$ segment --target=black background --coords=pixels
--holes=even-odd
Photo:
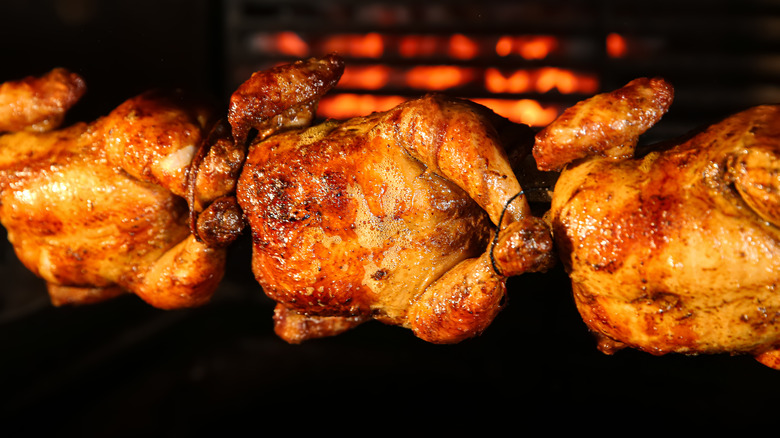
[[[579,430],[664,433],[682,429],[746,430],[774,423],[779,408],[780,374],[744,356],[653,356],[635,351],[622,351],[610,357],[600,353],[574,308],[567,279],[560,266],[547,273],[511,278],[509,305],[482,336],[453,346],[430,345],[414,338],[409,331],[372,322],[343,335],[295,346],[285,344],[273,335],[271,318],[273,303],[265,297],[249,271],[250,246],[244,238],[231,247],[228,272],[212,303],[199,309],[172,311],[155,310],[132,295],[88,307],[53,308],[48,301],[43,283],[22,267],[0,230],[0,417],[0,435],[11,436],[42,431],[77,436],[187,436],[234,431],[245,425],[256,435],[282,427],[292,432],[304,430],[358,433],[471,430],[484,434],[507,430],[514,434],[535,431]],[[148,88],[179,86],[222,99],[219,6],[211,1],[60,1],[3,2],[0,8],[1,80],[13,79],[63,66],[83,74],[90,90],[70,117],[88,120],[105,113],[129,97]]]

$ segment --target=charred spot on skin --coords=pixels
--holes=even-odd
[[[307,212],[299,210],[296,210],[292,212],[291,213],[287,219],[288,222],[295,222],[302,221],[308,219],[311,215]]]
[[[667,292],[656,292],[639,298],[637,301],[645,301],[647,304],[656,308],[658,313],[667,313],[673,310],[680,310],[683,306],[682,301],[679,295]]]
[[[760,305],[755,308],[755,312],[753,312],[754,317],[749,314],[742,314],[739,319],[743,322],[747,323],[758,333],[766,333],[772,326],[776,326],[780,317],[780,310],[773,311],[762,305]]]
[[[606,262],[598,263],[591,263],[590,266],[593,271],[603,271],[609,273],[613,273],[617,271],[621,264],[616,260],[611,260]]]
[[[681,304],[679,296],[675,294],[669,293],[661,293],[652,296],[653,304],[658,308],[658,312],[663,313],[668,312],[676,308],[679,308]]]
[[[388,271],[387,271],[383,269],[377,271],[371,275],[371,279],[378,281],[383,279],[388,275]]]

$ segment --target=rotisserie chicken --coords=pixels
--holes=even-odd
[[[251,229],[253,246],[252,270],[266,294],[278,303],[274,315],[276,334],[292,344],[312,338],[335,335],[371,319],[412,329],[416,336],[434,343],[454,343],[481,333],[492,321],[504,304],[506,277],[547,269],[554,261],[551,236],[542,219],[533,216],[510,166],[493,123],[505,122],[483,107],[438,95],[407,102],[391,111],[343,121],[328,121],[309,128],[298,127],[299,102],[263,104],[268,95],[259,84],[287,83],[288,70],[278,69],[256,74],[234,94],[230,111],[235,139],[246,138],[250,127],[258,129],[258,137],[251,143],[237,187],[237,198]],[[322,72],[311,91],[314,99],[328,89],[319,85],[334,82],[342,72],[333,66],[339,58],[324,58]],[[288,128],[272,136],[264,135],[266,127],[281,124]],[[267,107],[279,108],[266,116],[256,109]],[[302,115],[308,119],[311,107],[305,107]],[[500,232],[494,237],[494,229],[500,224]]]
[[[188,167],[212,120],[208,108],[177,94],[150,92],[126,101],[107,116],[89,124],[80,123],[56,130],[66,111],[84,93],[84,83],[77,75],[58,69],[42,77],[4,83],[0,89],[0,130],[11,131],[0,135],[0,219],[19,258],[25,266],[46,281],[54,305],[97,302],[130,291],[156,307],[169,308],[197,306],[208,301],[222,276],[226,252],[197,241],[190,233],[186,200]]]
[[[311,126],[318,100],[336,84],[343,70],[342,59],[328,55],[256,73],[233,94],[227,119],[215,123],[208,108],[179,94],[150,92],[129,100],[104,118],[59,129],[66,112],[86,91],[81,78],[64,70],[0,85],[0,219],[21,262],[46,281],[54,305],[95,302],[130,291],[160,309],[195,306],[207,302],[224,273],[225,248],[249,225],[253,244],[252,268],[265,293],[276,302],[275,331],[289,343],[338,334],[371,319],[412,329],[416,336],[434,343],[455,343],[483,332],[504,305],[507,277],[548,269],[554,262],[553,238],[572,283],[575,303],[607,354],[628,346],[654,353],[747,353],[780,370],[780,297],[776,291],[780,261],[780,106],[759,106],[735,115],[696,134],[635,157],[638,137],[660,119],[672,102],[673,88],[661,79],[639,79],[614,92],[598,95],[573,107],[535,136],[534,157],[541,171],[561,171],[545,221],[534,216],[502,146],[519,128],[473,102],[429,94],[383,113]]]
[[[661,79],[637,79],[620,90],[593,97],[574,106],[537,135],[534,153],[541,168],[549,170],[565,167],[556,184],[548,216],[561,259],[571,278],[575,302],[586,324],[600,337],[599,348],[608,354],[627,346],[658,355],[668,353],[747,353],[766,365],[780,370],[780,227],[780,106],[760,106],[738,113],[696,134],[642,156],[633,157],[639,135],[659,119],[672,101],[672,87]]]

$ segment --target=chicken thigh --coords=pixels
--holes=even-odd
[[[185,196],[188,191],[187,175],[190,162],[211,122],[210,109],[177,93],[150,92],[126,101],[108,115],[91,123],[79,123],[57,130],[67,109],[84,91],[83,81],[77,75],[58,69],[46,76],[7,83],[0,87],[0,100],[12,110],[0,112],[0,129],[8,131],[0,136],[0,219],[21,262],[46,281],[52,302],[56,305],[97,302],[129,291],[158,308],[196,307],[208,301],[222,276],[225,253],[198,241],[190,234]]]
[[[628,346],[658,355],[669,353],[741,353],[754,355],[766,365],[780,370],[780,292],[780,273],[780,106],[761,106],[750,108],[676,142],[667,143],[642,156],[633,157],[639,135],[659,119],[672,102],[672,86],[660,79],[638,79],[618,90],[593,97],[573,107],[537,135],[534,152],[542,169],[564,168],[555,187],[548,217],[561,259],[571,278],[575,302],[587,326],[600,338],[599,348],[608,354]]]
[[[306,128],[290,128],[269,136],[261,136],[251,143],[237,187],[237,197],[251,230],[253,246],[252,270],[265,293],[278,303],[274,315],[276,334],[294,344],[312,338],[335,335],[371,319],[412,329],[416,336],[433,343],[454,343],[479,334],[490,324],[505,302],[506,277],[547,269],[554,261],[551,236],[545,222],[532,215],[493,125],[502,121],[487,109],[461,100],[432,95],[405,103],[390,111],[342,121],[330,121]],[[246,115],[230,121],[262,125],[263,117]]]

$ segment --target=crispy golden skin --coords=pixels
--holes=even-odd
[[[225,251],[213,249],[197,241],[189,233],[186,201],[180,196],[186,193],[188,165],[201,140],[210,116],[204,107],[196,105],[177,94],[148,93],[126,101],[107,116],[89,124],[79,123],[63,129],[46,132],[29,132],[18,125],[13,128],[20,131],[0,136],[0,219],[19,258],[28,268],[47,282],[52,301],[56,305],[96,302],[129,291],[160,308],[193,307],[207,302],[222,277]],[[14,105],[20,108],[40,106],[36,99],[14,92],[0,100],[16,99]],[[48,81],[54,80],[50,74],[39,81],[26,81],[29,87],[40,87],[44,96],[51,87]],[[75,80],[73,87],[80,89],[81,84]],[[37,117],[27,122],[39,124]]]
[[[672,102],[674,93],[671,85],[661,78],[639,78],[617,90],[599,95],[583,101],[566,110],[550,125],[546,127],[537,134],[533,154],[540,171],[559,171],[568,163],[584,157],[599,156],[614,159],[631,158],[640,135],[656,123],[667,111]]]
[[[10,81],[0,84],[0,132],[27,131],[40,132],[58,128],[63,121],[65,114],[82,96],[86,90],[86,86],[82,78],[76,74],[61,68],[56,68],[41,77],[35,77],[31,76],[17,81]]]
[[[255,129],[261,138],[282,129],[308,126],[314,118],[317,104],[320,98],[338,82],[344,69],[344,61],[336,55],[328,55],[321,58],[311,58],[284,65],[265,71],[256,72],[232,94],[228,117],[237,144],[244,144],[251,129]]]
[[[268,70],[256,72],[231,95],[227,118],[216,124],[193,158],[188,178],[187,197],[190,207],[190,227],[197,239],[213,247],[226,247],[241,234],[246,225],[243,213],[235,198],[236,184],[246,158],[246,148],[250,135],[255,142],[282,130],[309,126],[314,118],[319,98],[336,85],[344,69],[344,62],[339,56],[329,55],[321,58],[312,58],[278,66]]]
[[[371,319],[411,328],[418,337],[434,343],[455,343],[483,332],[503,306],[506,277],[548,268],[553,260],[550,233],[543,221],[530,215],[525,197],[512,197],[521,191],[491,124],[492,112],[464,101],[431,95],[402,105],[390,111],[344,121],[329,121],[309,128],[287,130],[252,143],[238,185],[237,197],[251,228],[253,245],[253,271],[266,294],[279,303],[275,315],[276,334],[291,343],[337,334]],[[499,251],[493,251],[492,231],[504,215]]]
[[[600,348],[608,354],[627,345],[655,354],[678,353],[748,353],[756,356],[765,364],[780,369],[777,348],[780,343],[780,295],[777,291],[780,268],[780,236],[777,197],[780,184],[780,106],[760,106],[738,113],[675,145],[635,158],[625,158],[626,150],[604,158],[597,156],[573,162],[562,172],[555,188],[549,216],[559,253],[571,278],[576,304],[587,325],[600,337]],[[575,108],[562,123],[577,119],[586,124],[581,132],[597,132],[613,118],[631,129],[634,114],[657,114],[667,104],[658,104],[668,93],[661,89],[659,98],[648,98],[637,106],[618,102],[627,90],[600,96]],[[544,155],[551,150],[582,149],[578,141],[586,143],[592,139],[549,135],[537,137],[537,146]],[[635,132],[616,136],[619,144],[625,136],[636,137]],[[547,132],[557,132],[554,125]]]

